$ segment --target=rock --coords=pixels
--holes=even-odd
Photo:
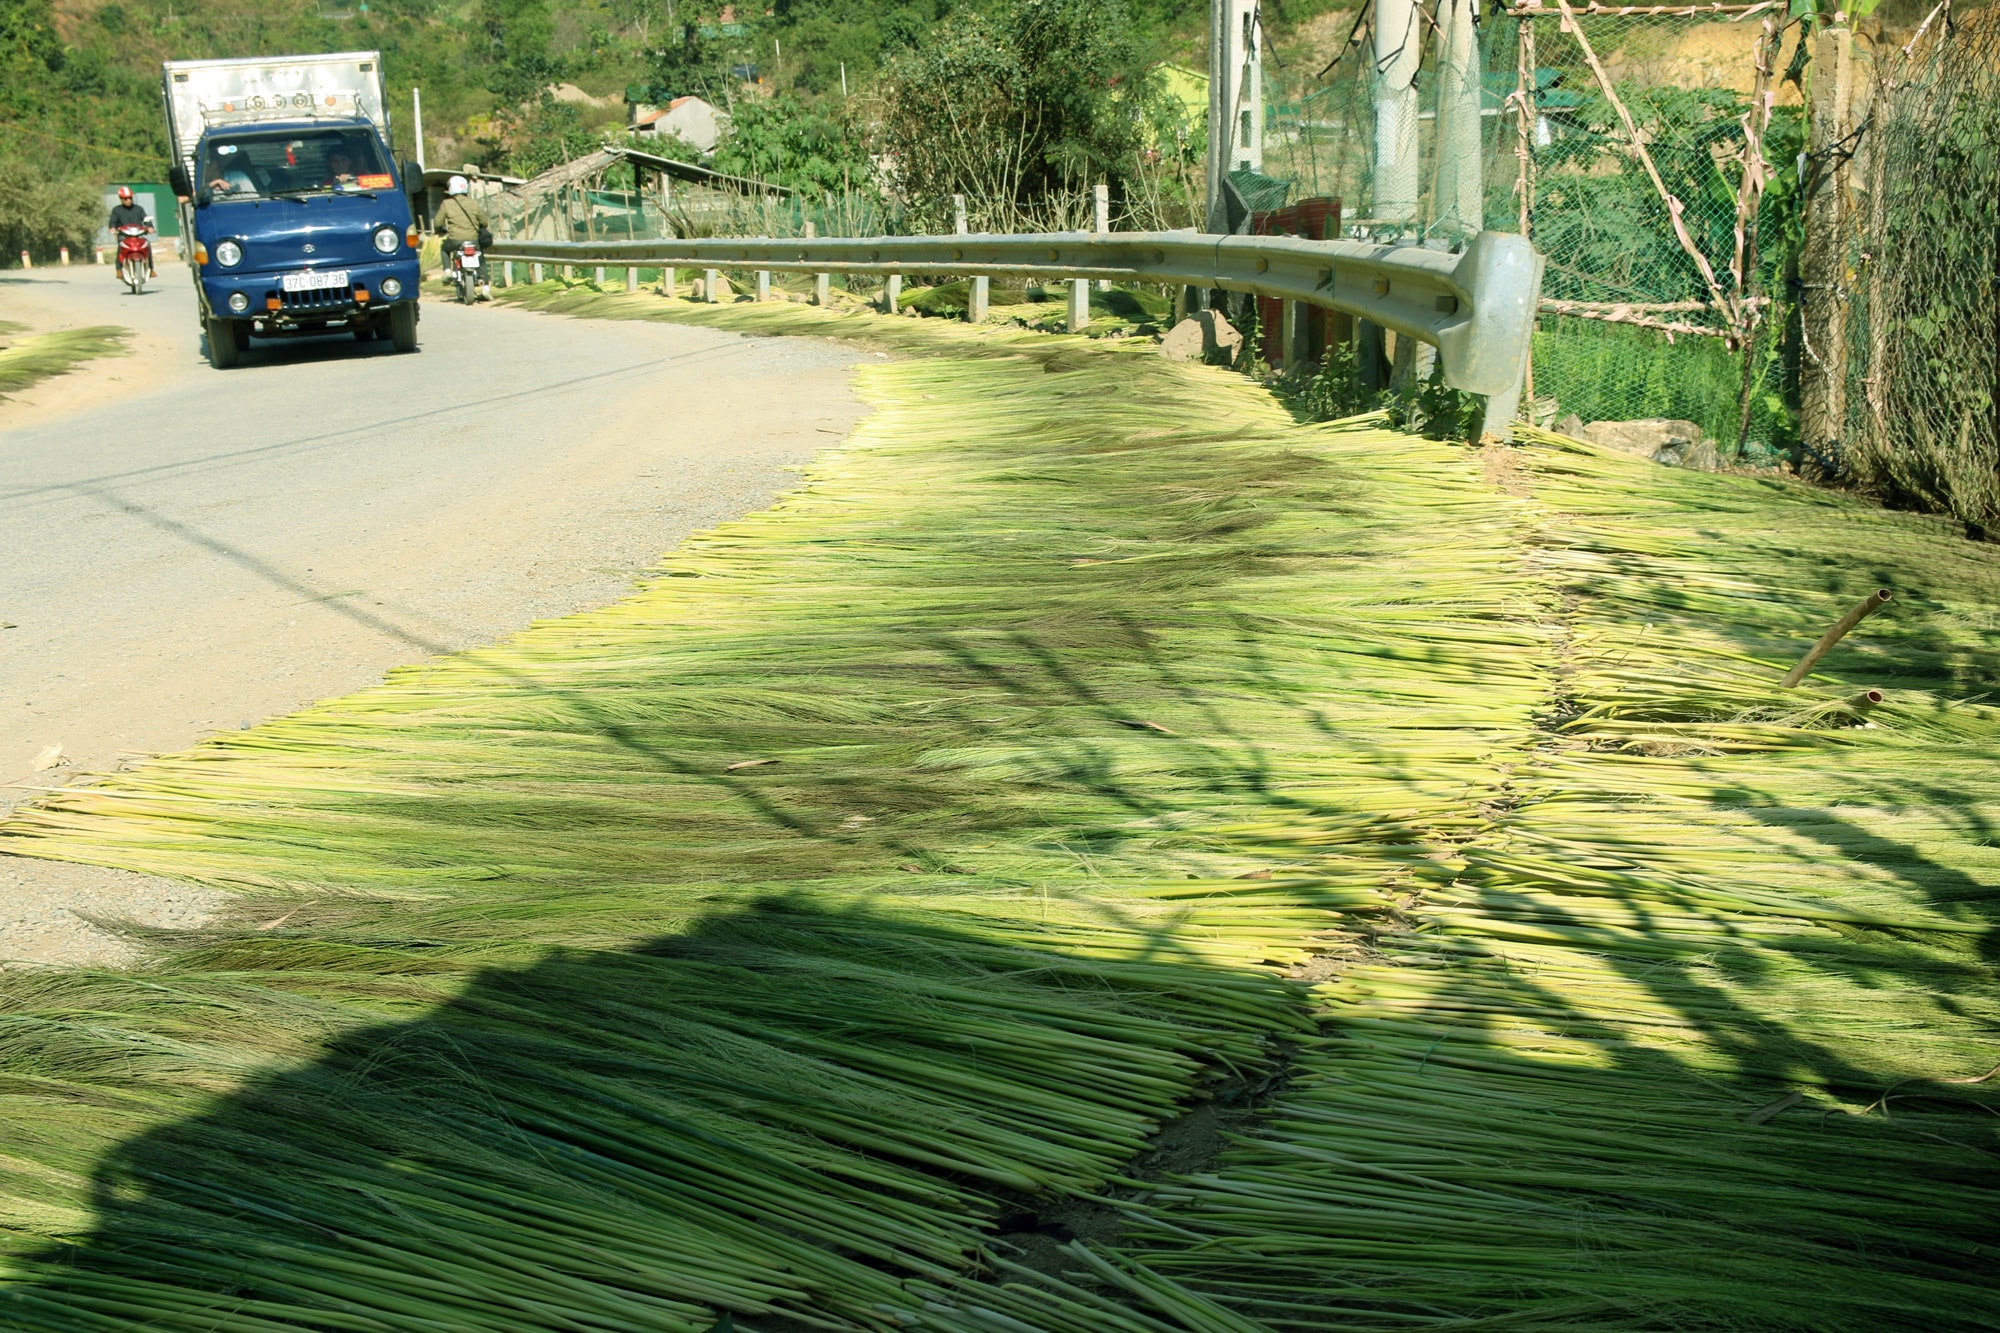
[[[1600,421],[1581,426],[1575,437],[1604,447],[1667,465],[1700,470],[1714,470],[1718,464],[1715,443],[1703,436],[1699,426],[1690,421],[1667,419],[1640,419],[1628,421]]]
[[[1198,320],[1188,318],[1179,322],[1162,337],[1158,350],[1159,355],[1170,361],[1187,362],[1200,359],[1204,348],[1204,332]]]
[[[1574,439],[1581,439],[1584,428],[1584,424],[1578,415],[1571,413],[1554,422],[1552,428],[1555,433]]]
[[[32,771],[39,773],[66,764],[68,760],[60,743],[48,747],[39,753],[32,762]]]
[[[1232,365],[1243,343],[1242,335],[1218,312],[1205,310],[1196,312],[1180,322],[1162,338],[1158,353],[1166,359],[1183,362],[1197,360]]]

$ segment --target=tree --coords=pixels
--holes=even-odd
[[[1049,204],[1104,180],[1119,194],[1139,167],[1149,107],[1156,95],[1141,69],[1121,0],[1010,0],[991,17],[957,14],[888,66],[883,93],[882,136],[897,182],[917,222],[936,227],[948,216],[950,195],[961,192],[977,200],[983,225],[998,228],[1045,222]]]
[[[711,164],[720,171],[799,188],[815,196],[828,192],[872,191],[875,173],[867,152],[864,130],[839,103],[810,105],[789,94],[766,100],[747,100],[736,103],[729,132],[717,146]]]

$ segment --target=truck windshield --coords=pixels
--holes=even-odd
[[[394,182],[374,134],[363,130],[317,129],[214,134],[204,141],[198,165],[201,190],[212,200],[290,197],[319,193],[360,193],[393,188]]]

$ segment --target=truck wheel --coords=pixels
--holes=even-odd
[[[238,366],[241,352],[234,321],[219,319],[208,319],[205,328],[208,358],[212,366],[220,371]]]
[[[395,351],[399,353],[414,352],[417,348],[417,305],[413,302],[405,302],[391,307],[390,320],[390,334]]]

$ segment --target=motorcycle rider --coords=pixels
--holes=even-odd
[[[453,175],[446,184],[446,198],[434,215],[433,224],[442,239],[442,254],[448,279],[452,273],[452,256],[468,241],[478,244],[483,252],[485,240],[490,236],[491,221],[481,206],[470,194],[468,181],[461,175]],[[479,276],[478,298],[490,301],[492,294],[488,270],[482,266]]]
[[[109,226],[114,236],[124,227],[139,227],[150,233],[155,230],[154,222],[144,209],[135,203],[133,191],[128,185],[121,185],[117,193],[119,202],[110,211]],[[146,248],[149,277],[157,278],[157,271],[154,265],[152,248],[149,241]]]

